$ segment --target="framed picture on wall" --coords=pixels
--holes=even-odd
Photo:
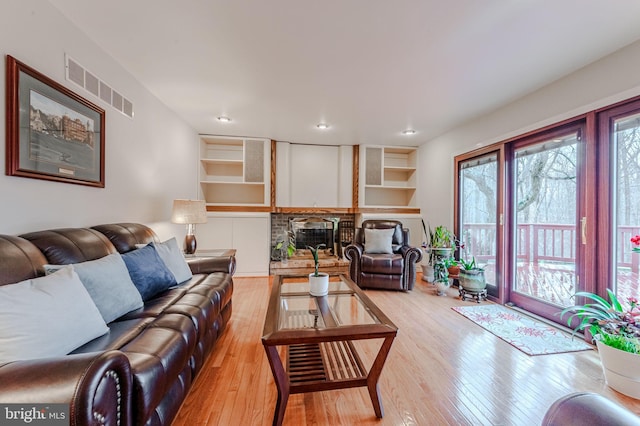
[[[12,57],[7,54],[6,63],[6,120],[6,175],[18,176],[100,187],[105,187],[104,169],[105,135],[105,111],[72,91]]]

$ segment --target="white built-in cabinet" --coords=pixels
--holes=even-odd
[[[270,139],[227,137],[208,135],[200,135],[200,164],[199,181],[200,199],[205,199],[207,206],[270,206]]]
[[[361,146],[360,154],[361,176],[360,182],[359,201],[360,207],[373,208],[417,208],[417,192],[416,188],[417,182],[417,147],[409,147]]]
[[[265,276],[269,274],[270,246],[270,213],[247,213],[235,212],[227,213],[209,212],[207,223],[197,225],[197,234],[198,248],[203,250],[236,248],[236,276]]]

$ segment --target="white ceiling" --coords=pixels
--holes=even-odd
[[[264,137],[296,143],[418,145],[482,114],[487,113],[568,74],[640,38],[640,0],[133,0],[48,0],[199,133]],[[232,123],[222,124],[215,119],[222,114],[232,118]],[[331,127],[323,132],[315,127],[318,122],[327,122]],[[418,131],[411,137],[400,133],[408,127]]]

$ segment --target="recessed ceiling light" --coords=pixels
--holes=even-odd
[[[329,127],[329,125],[325,123],[320,123],[315,126],[319,129],[328,129]]]
[[[221,122],[230,122],[232,121],[231,118],[224,116],[221,116],[217,117],[217,120]]]
[[[407,129],[402,132],[403,135],[412,135],[416,133],[416,131],[412,129]]]

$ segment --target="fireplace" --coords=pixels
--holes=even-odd
[[[326,254],[343,258],[343,248],[353,240],[355,214],[346,213],[307,213],[302,211],[294,213],[271,213],[271,245],[272,249],[283,240],[283,236],[290,232],[295,236],[295,245],[300,255],[304,253],[307,246],[316,246],[323,243],[327,245]],[[280,260],[279,251],[272,250],[272,261]]]
[[[336,227],[337,220],[326,219],[318,217],[306,217],[302,218],[295,218],[291,220],[291,230],[295,236],[295,243],[296,249],[305,249],[309,246],[316,247],[321,244],[324,244],[326,249],[330,252],[331,255],[335,254],[335,242],[334,231]]]

